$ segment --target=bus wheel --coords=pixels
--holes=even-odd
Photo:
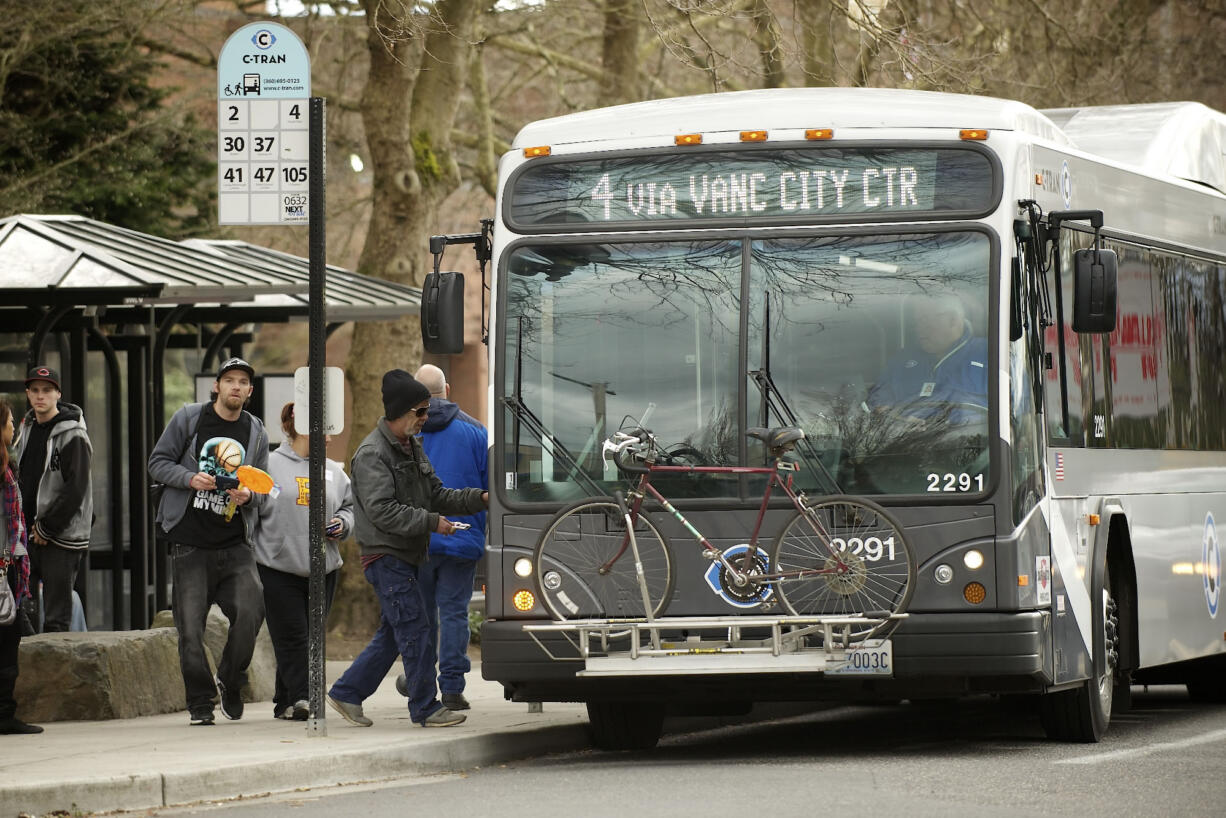
[[[1098,646],[1102,644],[1105,660],[1100,667],[1096,659],[1093,676],[1075,689],[1045,694],[1040,697],[1039,708],[1041,722],[1049,739],[1061,741],[1091,743],[1098,742],[1105,733],[1110,720],[1115,684],[1115,673],[1118,662],[1118,608],[1111,594],[1109,568],[1104,580],[1103,603],[1103,628],[1096,634],[1094,656],[1099,655]]]
[[[594,746],[603,750],[640,750],[653,748],[662,736],[665,707],[661,702],[590,702],[586,704]]]

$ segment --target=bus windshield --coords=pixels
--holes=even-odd
[[[502,325],[507,489],[519,501],[557,501],[608,491],[622,480],[600,456],[600,441],[623,425],[635,425],[652,406],[649,426],[678,462],[696,465],[762,465],[767,455],[743,432],[753,426],[799,425],[807,435],[794,454],[801,486],[809,491],[920,495],[982,492],[987,484],[989,426],[988,283],[993,248],[988,234],[976,230],[890,234],[520,244],[508,254]],[[736,497],[756,489],[743,479],[685,474],[655,482],[672,497]]]

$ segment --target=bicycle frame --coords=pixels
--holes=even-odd
[[[785,480],[779,475],[781,461],[777,457],[771,467],[707,466],[673,466],[648,463],[636,486],[630,491],[628,508],[632,521],[637,521],[643,503],[649,495],[672,515],[701,546],[706,557],[718,562],[727,569],[738,584],[748,580],[758,546],[760,532],[773,490],[777,486],[787,495],[795,509],[804,515],[820,538],[829,548],[830,538],[819,520],[810,514],[803,492],[793,491],[790,480]],[[651,475],[656,474],[689,474],[766,475],[768,479],[746,550],[739,566],[728,560],[651,482]],[[834,564],[824,568],[783,572],[754,573],[754,580],[762,583],[828,574],[842,573],[849,570],[836,548],[830,547],[830,554]],[[630,544],[628,535],[616,553],[599,571],[604,574],[623,556]]]

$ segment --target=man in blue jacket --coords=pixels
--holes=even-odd
[[[468,611],[473,592],[477,564],[484,552],[486,512],[454,518],[455,522],[468,523],[470,527],[447,536],[431,534],[428,560],[421,571],[420,579],[431,627],[438,629],[438,684],[443,705],[452,710],[466,710],[471,706],[464,696],[465,674],[472,668],[467,655],[469,641]],[[414,378],[430,390],[429,412],[421,434],[422,445],[444,486],[451,488],[477,487],[488,490],[487,469],[488,441],[486,429],[449,399],[450,387],[442,370],[427,363],[418,369]]]
[[[986,339],[973,336],[962,302],[956,295],[916,296],[908,302],[908,312],[914,327],[914,345],[906,347],[889,365],[869,394],[866,403],[872,409],[888,409],[904,417],[923,419],[943,418],[954,424],[986,423],[988,380],[988,353]]]

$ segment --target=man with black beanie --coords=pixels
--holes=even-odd
[[[402,659],[408,690],[408,707],[411,720],[424,727],[445,727],[460,724],[466,717],[443,706],[437,698],[434,637],[418,582],[419,567],[426,561],[431,532],[450,536],[457,526],[441,514],[472,514],[488,507],[488,493],[479,488],[444,489],[416,437],[427,419],[430,391],[403,369],[394,369],[383,375],[382,392],[385,414],[355,452],[350,468],[354,498],[354,534],[358,541],[364,574],[381,602],[381,623],[369,644],[328,692],[329,704],[353,725],[370,726],[373,722],[363,714],[362,704],[386,677],[398,654]]]

